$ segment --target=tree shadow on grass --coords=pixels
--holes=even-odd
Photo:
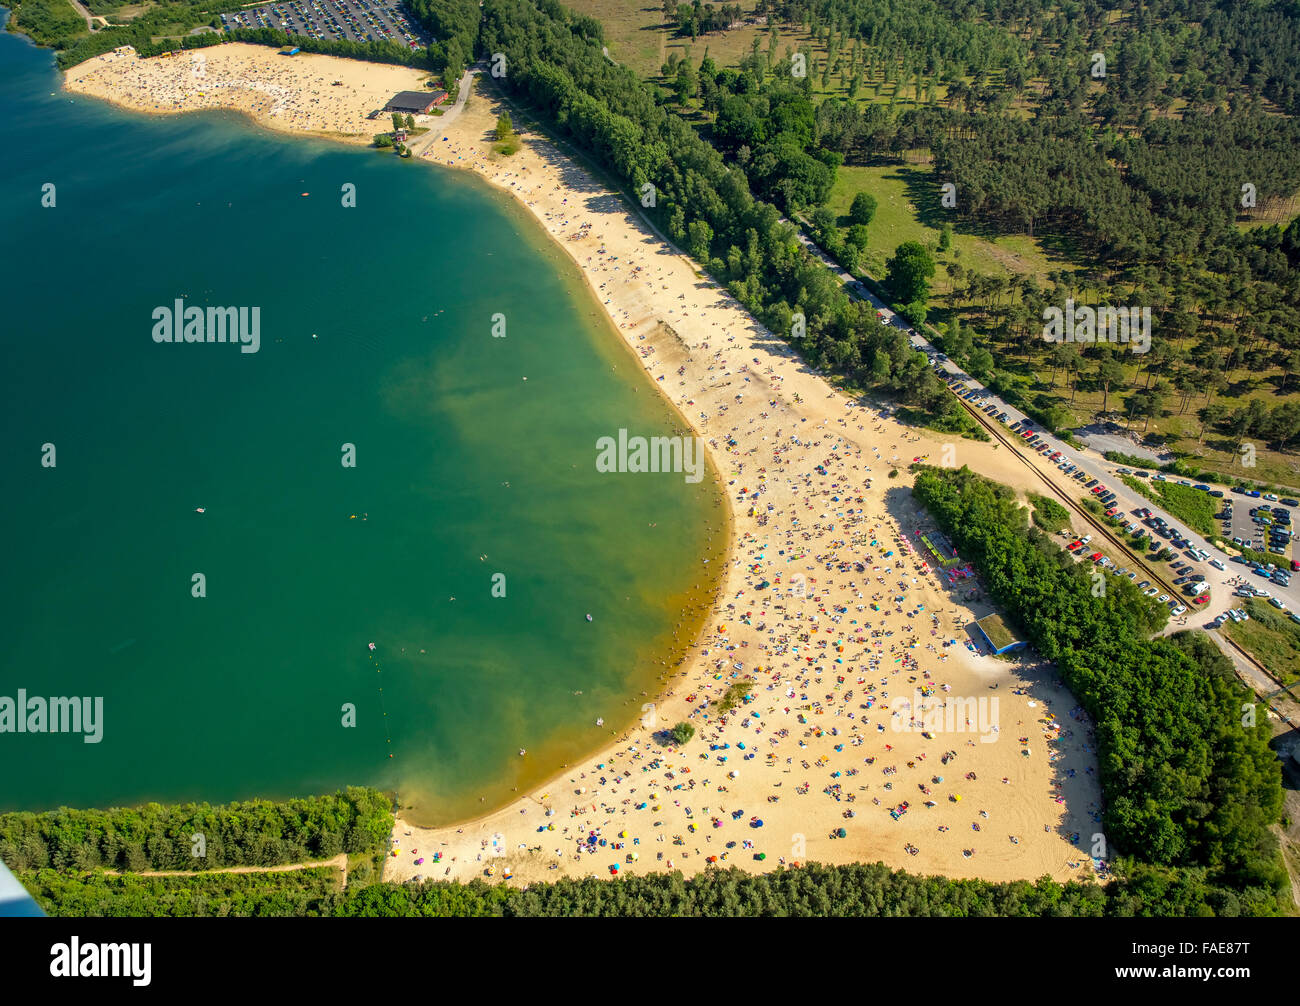
[[[1046,228],[1031,235],[1026,231],[1015,229],[959,213],[957,209],[944,208],[941,201],[943,180],[937,178],[932,170],[918,166],[900,165],[883,178],[901,181],[917,220],[928,227],[939,230],[945,225],[950,225],[955,233],[995,243],[999,238],[1019,236],[1030,237],[1052,263],[1085,268],[1096,264],[1098,259],[1084,252],[1077,236],[1068,231]],[[956,202],[960,208],[962,196],[959,189]]]

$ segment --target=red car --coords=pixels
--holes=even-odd
[[[1201,605],[1208,603],[1208,593],[1197,596],[1193,599],[1193,603]]]
[[[1095,552],[1089,556],[1089,561],[1094,562],[1094,563],[1098,561],[1102,558],[1102,552]]]

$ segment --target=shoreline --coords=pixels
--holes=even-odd
[[[1054,675],[1028,658],[1015,662],[971,654],[963,638],[971,621],[993,610],[974,580],[951,585],[922,563],[911,543],[924,520],[910,501],[909,456],[930,457],[944,438],[899,425],[891,410],[849,400],[752,319],[724,289],[656,236],[623,202],[545,139],[521,131],[521,149],[508,159],[492,154],[490,134],[501,99],[477,89],[457,122],[418,138],[416,155],[469,172],[513,198],[571,258],[643,372],[708,448],[710,460],[726,493],[725,568],[683,665],[666,670],[650,721],[635,722],[590,756],[562,768],[501,808],[438,828],[420,828],[398,814],[383,878],[536,880],[669,870],[695,873],[719,862],[762,873],[799,862],[882,862],[914,872],[989,879],[1082,878],[1093,871],[1086,851],[1101,805],[1091,727]],[[915,730],[908,704],[923,689],[1011,707],[992,731],[957,728],[958,737]],[[959,462],[1021,489],[1025,477],[988,445],[960,442]],[[736,680],[753,680],[749,701],[724,717],[711,704]],[[682,748],[656,740],[655,733],[680,720],[694,724],[696,736]]]

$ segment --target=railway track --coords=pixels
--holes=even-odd
[[[960,404],[976,421],[1004,446],[1057,498],[1106,540],[1116,551],[1129,559],[1137,568],[1146,569],[1153,583],[1159,585],[1172,597],[1178,596],[1178,590],[1173,584],[1146,563],[1145,559],[1135,552],[1080,503],[1043,473],[1017,449],[1015,441],[1002,431],[1000,427],[963,399],[958,397]]]
[[[1135,567],[1146,570],[1153,583],[1162,587],[1173,597],[1179,596],[1176,587],[1154,569],[1090,512],[1042,472],[1017,449],[1017,443],[994,422],[958,395],[959,404],[998,442],[1005,447],[1057,498],[1099,534],[1115,551],[1131,560]],[[1219,632],[1218,636],[1224,640],[1247,662],[1289,695],[1288,687],[1246,650],[1225,634]],[[1272,710],[1294,729],[1300,730],[1300,726],[1274,705]]]

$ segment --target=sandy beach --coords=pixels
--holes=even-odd
[[[932,526],[913,504],[907,467],[915,459],[964,465],[1008,484],[1026,486],[1026,469],[992,445],[949,439],[898,424],[888,404],[849,400],[758,325],[729,294],[654,234],[630,206],[539,136],[522,133],[522,149],[508,158],[492,152],[491,133],[503,105],[479,78],[462,116],[413,143],[416,154],[444,167],[470,171],[518,200],[578,265],[630,352],[625,367],[640,366],[707,444],[729,498],[732,543],[717,602],[704,632],[637,723],[613,733],[606,748],[477,820],[426,829],[398,817],[384,878],[491,879],[513,883],[670,870],[693,874],[716,864],[759,872],[800,863],[882,862],[914,872],[998,880],[1088,877],[1101,806],[1092,726],[1050,668],[1029,655],[995,658],[968,645],[972,620],[994,611],[977,577],[938,574],[919,551],[918,533]],[[286,74],[303,74],[299,92],[275,115],[263,93],[237,84],[199,97],[162,88],[151,68],[135,83],[129,64],[71,71],[68,86],[146,111],[186,111],[250,95],[240,108],[266,124],[285,129],[288,109],[308,115],[311,131],[346,132],[350,116],[377,107],[328,84],[349,69],[381,93],[415,85],[383,77],[408,71],[323,57],[289,61],[266,50]],[[695,736],[680,748],[663,733],[681,720],[695,726]],[[749,682],[735,708],[723,714],[717,703],[736,682]],[[256,64],[216,63],[212,54],[207,71],[257,73]]]
[[[238,42],[181,52],[177,56],[140,59],[133,51],[105,53],[68,69],[64,86],[70,91],[103,99],[129,109],[158,115],[210,109],[227,109],[246,113],[262,125],[284,132],[321,135],[353,143],[369,144],[374,134],[392,129],[391,119],[386,113],[371,121],[368,113],[384,106],[395,93],[404,90],[425,91],[429,73],[404,67],[304,53],[288,57],[269,47]],[[418,126],[437,121],[435,116],[417,116]]]

